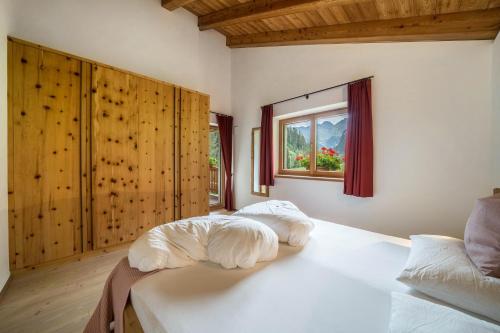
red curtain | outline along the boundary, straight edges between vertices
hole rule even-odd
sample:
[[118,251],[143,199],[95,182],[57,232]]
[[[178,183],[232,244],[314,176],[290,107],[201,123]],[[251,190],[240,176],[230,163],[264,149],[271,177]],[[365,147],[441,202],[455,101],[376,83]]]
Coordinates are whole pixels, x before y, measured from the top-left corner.
[[344,187],[344,194],[360,197],[373,197],[373,145],[372,122],[371,79],[366,79],[348,84],[348,116],[346,137],[345,158]]
[[259,181],[260,185],[274,186],[274,177],[273,154],[273,105],[267,105],[262,107],[261,129],[260,148],[260,156],[259,177]]
[[233,121],[233,116],[227,116],[217,115],[217,120],[219,131],[222,151],[222,155],[226,174],[225,181],[224,208],[228,210],[234,210],[233,192],[232,185],[232,143]]

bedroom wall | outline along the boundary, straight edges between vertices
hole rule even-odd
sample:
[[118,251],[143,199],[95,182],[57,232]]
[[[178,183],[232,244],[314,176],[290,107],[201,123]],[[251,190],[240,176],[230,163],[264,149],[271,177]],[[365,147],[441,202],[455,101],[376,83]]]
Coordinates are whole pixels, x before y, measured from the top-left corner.
[[49,1],[31,0],[0,0],[0,132],[2,136],[0,145],[0,290],[8,276],[7,187],[7,163],[6,128],[7,124],[6,101],[6,36],[9,35],[80,56],[201,91],[211,95],[211,109],[219,112],[230,113],[231,65],[231,50],[225,46],[225,37],[214,31],[200,32],[197,27],[197,18],[183,9],[170,12],[162,8],[159,0],[53,0]]
[[250,129],[260,125],[260,106],[276,101],[373,74],[373,101],[375,168],[374,174],[375,198],[361,199],[343,195],[343,183],[278,178],[270,193],[270,199],[291,200],[311,216],[379,232],[405,237],[418,233],[434,233],[462,237],[465,224],[475,199],[490,194],[492,187],[492,88],[492,41],[467,42],[404,43],[300,46],[292,47],[240,49],[232,51],[232,108],[236,118],[235,143],[235,180],[236,206],[240,207],[264,199],[250,194]]
[[10,1],[4,0],[0,0],[0,152],[1,156],[0,161],[0,291],[9,277],[9,261],[8,238],[8,199],[7,192],[8,192],[7,183],[7,95],[7,35],[9,20]]
[[492,154],[494,158],[493,170],[494,174],[493,185],[498,188],[500,188],[500,34],[498,34],[494,42],[492,55],[493,63],[492,76],[493,82],[492,86],[493,102],[493,129],[494,139]]

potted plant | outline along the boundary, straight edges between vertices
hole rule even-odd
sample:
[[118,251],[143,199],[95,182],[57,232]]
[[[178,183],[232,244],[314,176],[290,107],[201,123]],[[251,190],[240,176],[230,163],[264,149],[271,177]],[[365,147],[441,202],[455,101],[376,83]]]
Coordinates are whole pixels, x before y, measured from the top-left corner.
[[322,147],[317,153],[316,160],[317,158],[317,169],[324,171],[338,171],[343,169],[344,165],[344,157],[340,156],[333,148]]
[[213,157],[209,157],[209,167],[212,168],[217,168],[218,166],[218,161],[217,159]]

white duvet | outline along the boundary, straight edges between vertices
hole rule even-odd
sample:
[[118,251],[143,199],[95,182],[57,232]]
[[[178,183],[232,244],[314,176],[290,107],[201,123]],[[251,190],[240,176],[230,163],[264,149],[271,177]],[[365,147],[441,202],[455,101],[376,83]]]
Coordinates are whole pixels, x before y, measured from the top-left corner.
[[275,231],[279,238],[279,241],[287,243],[292,246],[304,246],[309,239],[309,234],[314,228],[314,224],[307,215],[301,211],[292,203],[288,201],[273,200],[269,200],[244,207],[232,215],[246,217],[261,222],[265,224]]
[[270,228],[263,224],[243,217],[233,216],[211,215],[186,219],[158,226],[150,230],[137,239],[130,247],[128,257],[130,266],[144,272],[158,269],[183,267],[192,265],[199,261],[209,260],[220,264],[225,268],[232,268],[239,267],[246,268],[253,267],[256,262],[273,260],[277,256],[278,246],[278,237]]

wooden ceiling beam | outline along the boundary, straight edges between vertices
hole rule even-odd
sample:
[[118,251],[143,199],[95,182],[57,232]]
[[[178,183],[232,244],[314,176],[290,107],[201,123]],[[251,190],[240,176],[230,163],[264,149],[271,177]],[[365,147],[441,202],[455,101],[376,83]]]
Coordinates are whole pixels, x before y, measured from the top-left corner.
[[246,22],[273,17],[280,16],[317,9],[325,6],[338,5],[354,4],[366,2],[372,2],[372,0],[252,0],[252,1],[244,3],[198,17],[198,25],[200,30],[205,30],[217,28],[233,24]]
[[377,42],[451,40],[494,39],[500,28],[500,8],[445,14],[362,22],[327,26],[252,34],[227,37],[227,45],[232,48],[268,46],[315,44],[356,43]]
[[164,8],[170,11],[172,11],[176,9],[187,5],[195,1],[196,0],[162,0],[162,2],[161,3]]

